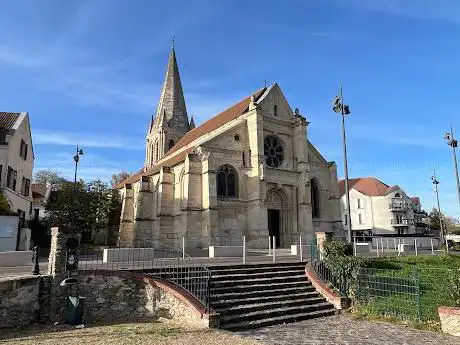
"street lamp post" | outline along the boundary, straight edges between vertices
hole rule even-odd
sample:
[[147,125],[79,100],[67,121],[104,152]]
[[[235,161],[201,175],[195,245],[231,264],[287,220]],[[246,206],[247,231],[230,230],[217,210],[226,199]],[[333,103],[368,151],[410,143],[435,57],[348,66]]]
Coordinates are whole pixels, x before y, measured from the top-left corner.
[[352,226],[350,205],[349,186],[348,168],[347,155],[346,138],[345,127],[345,115],[349,115],[350,111],[349,106],[343,103],[343,97],[342,84],[340,87],[340,95],[335,97],[333,103],[333,111],[336,113],[341,114],[342,118],[342,136],[343,148],[344,162],[345,184],[345,191],[346,195],[348,226],[347,235],[347,239],[348,243],[352,243]]
[[435,170],[434,173],[432,177],[431,178],[434,188],[434,190],[436,194],[438,211],[439,215],[440,233],[440,238],[442,243],[446,243],[446,249],[448,252],[447,241],[445,240],[444,231],[444,227],[440,205],[439,196],[439,191],[438,186],[440,182],[437,180]]
[[76,191],[77,177],[77,173],[78,165],[80,158],[81,155],[83,155],[83,150],[80,148],[79,147],[77,143],[76,152],[76,153],[73,158],[75,162],[75,166],[74,183],[74,187]]
[[456,154],[456,149],[458,145],[458,141],[454,138],[454,135],[452,125],[450,131],[450,132],[446,134],[444,138],[447,142],[448,145],[452,147],[453,159],[454,163],[455,177],[456,175],[457,190],[459,202],[459,206],[460,204],[460,183],[458,170]]
[[76,206],[77,202],[77,175],[78,165],[80,158],[83,154],[83,150],[77,145],[76,150],[76,154],[72,157],[75,162],[74,185],[74,193],[73,202],[74,208],[72,218],[72,229],[74,232],[75,223],[75,219],[77,208]]

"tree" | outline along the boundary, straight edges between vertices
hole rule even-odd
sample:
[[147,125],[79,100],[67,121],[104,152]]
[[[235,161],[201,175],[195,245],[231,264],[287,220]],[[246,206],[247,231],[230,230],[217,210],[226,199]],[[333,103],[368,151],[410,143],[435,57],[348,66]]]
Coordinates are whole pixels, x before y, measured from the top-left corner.
[[9,212],[11,211],[10,208],[8,201],[1,190],[0,191],[0,212]]
[[113,186],[121,182],[130,176],[130,173],[129,173],[125,171],[122,171],[116,174],[113,174],[111,180],[112,186]]
[[45,220],[52,226],[58,226],[66,228],[73,232],[82,234],[86,240],[90,239],[92,233],[98,229],[107,227],[109,223],[111,213],[117,211],[121,204],[118,196],[118,192],[109,188],[107,184],[99,180],[88,182],[80,181],[76,186],[72,183],[68,182],[63,183],[58,190],[53,191],[46,206],[47,215]]
[[37,183],[46,185],[49,183],[52,185],[61,185],[66,181],[64,177],[58,172],[51,169],[44,169],[37,171],[34,175],[34,183]]
[[[429,219],[430,227],[433,230],[440,230],[440,215],[439,211],[435,208],[433,208],[429,215]],[[453,217],[445,216],[445,215],[441,213],[441,216],[445,232],[448,233],[451,231],[455,230],[455,224],[459,221]]]

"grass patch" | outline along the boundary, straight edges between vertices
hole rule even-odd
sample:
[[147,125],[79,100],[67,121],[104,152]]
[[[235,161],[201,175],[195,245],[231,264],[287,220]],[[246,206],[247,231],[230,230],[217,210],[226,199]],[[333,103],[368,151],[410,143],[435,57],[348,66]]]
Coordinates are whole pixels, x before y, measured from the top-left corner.
[[442,305],[455,306],[456,302],[452,297],[452,286],[450,282],[460,266],[460,257],[455,255],[444,255],[442,256],[413,256],[371,259],[365,262],[365,267],[360,272],[356,294],[356,309],[361,313],[368,316],[381,316],[430,325],[439,323],[437,308]]

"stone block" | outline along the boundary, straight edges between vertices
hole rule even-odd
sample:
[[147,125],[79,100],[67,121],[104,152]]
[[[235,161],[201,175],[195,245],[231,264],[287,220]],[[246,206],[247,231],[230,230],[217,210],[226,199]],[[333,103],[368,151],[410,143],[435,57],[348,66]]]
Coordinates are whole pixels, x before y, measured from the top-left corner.
[[455,336],[460,337],[460,307],[448,307],[442,306],[438,308],[438,311],[441,323],[441,327],[444,332]]
[[241,246],[210,246],[209,249],[209,258],[224,257],[242,257],[243,255],[243,247]]

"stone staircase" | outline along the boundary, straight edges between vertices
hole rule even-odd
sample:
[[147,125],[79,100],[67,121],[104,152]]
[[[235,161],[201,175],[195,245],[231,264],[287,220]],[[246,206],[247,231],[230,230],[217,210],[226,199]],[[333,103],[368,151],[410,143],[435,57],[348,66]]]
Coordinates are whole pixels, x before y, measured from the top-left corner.
[[338,311],[317,292],[305,275],[305,263],[281,263],[250,265],[224,266],[210,267],[212,274],[210,289],[211,308],[220,314],[220,327],[227,330],[236,331],[294,322],[308,319],[336,314]]

